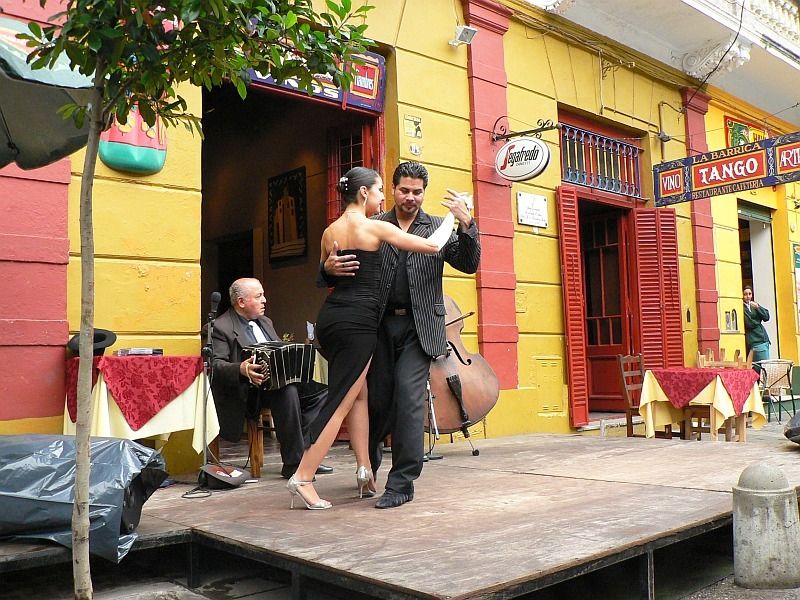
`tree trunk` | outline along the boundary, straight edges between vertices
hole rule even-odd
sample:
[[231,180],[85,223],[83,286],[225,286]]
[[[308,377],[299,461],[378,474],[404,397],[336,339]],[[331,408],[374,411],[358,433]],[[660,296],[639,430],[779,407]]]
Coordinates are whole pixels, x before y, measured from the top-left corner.
[[72,517],[72,539],[74,594],[75,600],[92,600],[93,590],[89,558],[89,535],[90,527],[89,510],[91,394],[92,381],[94,325],[94,249],[92,211],[93,181],[98,153],[100,135],[104,126],[102,103],[105,72],[105,65],[98,60],[88,114],[89,128],[80,193],[81,286],[81,315],[79,341],[79,365],[77,391],[77,415],[75,441],[76,449],[76,461],[73,510]]

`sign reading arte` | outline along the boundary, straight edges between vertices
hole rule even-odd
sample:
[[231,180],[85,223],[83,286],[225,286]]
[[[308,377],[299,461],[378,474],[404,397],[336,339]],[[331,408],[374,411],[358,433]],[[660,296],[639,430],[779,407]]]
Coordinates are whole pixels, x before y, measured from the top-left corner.
[[[326,74],[314,76],[312,96],[326,101],[360,108],[379,113],[383,111],[383,107],[385,84],[385,60],[383,56],[370,52],[366,52],[356,56],[363,64],[352,64],[351,69],[353,79],[349,90],[343,90],[335,85],[331,76]],[[251,71],[251,86],[258,87],[279,88],[307,95],[305,90],[300,89],[296,79],[289,79],[281,83],[276,82],[271,76]]]
[[655,206],[662,206],[791,182],[800,180],[800,131],[772,138],[764,139],[657,165],[654,169]]

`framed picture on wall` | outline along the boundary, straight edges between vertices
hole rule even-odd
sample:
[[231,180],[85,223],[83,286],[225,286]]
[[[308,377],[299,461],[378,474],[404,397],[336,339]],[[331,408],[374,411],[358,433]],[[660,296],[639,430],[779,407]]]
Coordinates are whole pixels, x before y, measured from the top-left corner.
[[307,255],[307,201],[306,170],[304,166],[268,179],[268,246],[270,263],[296,257],[303,257]]

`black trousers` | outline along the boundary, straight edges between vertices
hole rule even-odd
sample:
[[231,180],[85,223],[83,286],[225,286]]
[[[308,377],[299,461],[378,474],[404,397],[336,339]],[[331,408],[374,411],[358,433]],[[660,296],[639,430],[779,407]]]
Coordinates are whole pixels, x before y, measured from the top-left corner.
[[276,391],[266,391],[254,388],[248,400],[248,419],[257,416],[262,408],[270,408],[283,464],[286,470],[294,471],[299,464],[307,444],[309,425],[317,416],[327,397],[327,388],[320,384],[292,384]]
[[422,349],[411,316],[401,316],[387,315],[380,324],[376,349],[370,367],[368,377],[370,428],[370,458],[373,470],[376,474],[382,460],[381,441],[391,433],[392,466],[385,489],[403,493],[414,493],[413,481],[418,478],[422,470],[424,453],[424,420],[426,412],[427,383],[431,359]]

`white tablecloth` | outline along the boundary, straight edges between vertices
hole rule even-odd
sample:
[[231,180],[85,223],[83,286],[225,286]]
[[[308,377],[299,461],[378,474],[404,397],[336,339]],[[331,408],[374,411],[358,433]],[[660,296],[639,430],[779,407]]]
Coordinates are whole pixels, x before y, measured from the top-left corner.
[[[200,454],[203,450],[202,426],[205,385],[205,374],[201,373],[187,389],[170,402],[142,427],[135,431],[131,429],[109,391],[101,371],[92,392],[92,417],[90,431],[92,436],[134,439],[155,438],[166,442],[172,432],[193,429],[192,447]],[[219,434],[219,425],[212,394],[209,389],[206,407],[206,420],[207,442],[212,440]],[[74,435],[75,427],[65,406],[64,417],[64,434]]]

